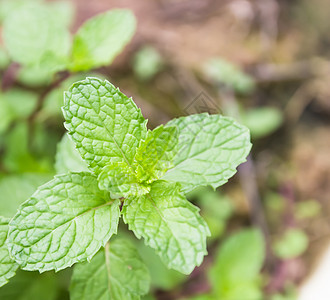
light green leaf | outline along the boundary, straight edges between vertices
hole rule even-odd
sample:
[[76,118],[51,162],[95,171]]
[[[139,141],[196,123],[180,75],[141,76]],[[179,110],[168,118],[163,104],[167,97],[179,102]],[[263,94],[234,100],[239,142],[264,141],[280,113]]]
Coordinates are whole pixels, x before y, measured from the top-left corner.
[[140,111],[132,100],[123,94],[110,83],[96,78],[86,78],[88,79],[73,84],[69,91],[65,93],[65,105],[63,109],[64,116],[66,120],[65,126],[68,130],[77,148],[81,155],[87,162],[93,171],[98,174],[102,171],[103,167],[115,162],[125,161],[128,167],[134,172],[132,165],[136,151],[141,139],[145,139],[147,131],[146,127],[146,123]]
[[53,80],[54,71],[50,70],[49,70],[48,66],[33,65],[31,66],[21,66],[21,68],[20,68],[17,76],[19,81],[20,82],[27,86],[36,87],[40,87],[49,85]]
[[148,80],[155,76],[163,67],[164,66],[164,62],[160,54],[156,49],[151,46],[145,46],[136,53],[134,57],[133,64],[133,69],[138,78],[144,80]]
[[193,195],[197,200],[198,205],[201,209],[201,214],[207,223],[209,227],[211,234],[210,239],[214,240],[220,237],[224,233],[226,226],[227,221],[231,216],[233,212],[233,205],[231,199],[226,196],[215,191],[209,188],[202,187],[192,191]]
[[297,257],[301,255],[305,252],[308,247],[309,242],[308,237],[305,232],[299,229],[291,228],[286,231],[281,238],[276,240],[273,246],[275,254],[279,257],[285,259],[291,259]]
[[[215,300],[215,298],[211,295],[207,294],[203,294],[201,295],[189,298],[189,300]],[[226,300],[225,298],[224,300]]]
[[258,281],[258,277],[265,257],[265,245],[261,232],[254,229],[252,230],[245,230],[235,234],[228,238],[221,246],[217,255],[215,263],[210,272],[210,277],[214,292],[221,299],[232,300],[237,299],[237,295],[245,295],[244,299],[255,300],[259,299],[260,289]]
[[3,163],[6,169],[10,171],[16,173],[33,172],[40,172],[49,173],[51,172],[50,167],[47,160],[42,160],[38,156],[39,160],[32,154],[29,148],[29,133],[28,126],[27,122],[21,122],[15,124],[6,137],[5,141],[6,147],[6,151],[3,157]]
[[148,133],[145,141],[142,141],[140,145],[137,150],[136,156],[134,162],[137,166],[136,170],[137,178],[142,182],[150,183],[158,179],[172,166],[172,162],[176,152],[175,152],[178,141],[178,135],[176,127],[167,127],[165,128],[161,125],[152,131],[148,131]]
[[146,185],[140,184],[135,176],[132,172],[128,167],[126,163],[122,161],[123,162],[116,162],[104,167],[98,177],[99,185],[100,189],[106,190],[110,192],[110,197],[114,199],[130,196],[142,195],[149,192],[150,188]]
[[124,9],[116,9],[98,15],[92,18],[82,25],[76,34],[74,38],[72,56],[73,61],[70,67],[71,70],[76,71],[86,70],[110,64],[129,42],[134,34],[136,26],[136,21],[132,12]]
[[147,266],[149,270],[151,278],[151,285],[156,289],[167,290],[171,290],[183,283],[187,278],[187,276],[179,272],[172,269],[168,269],[153,249],[145,245],[144,240],[137,240],[134,236],[132,237],[130,236],[135,243],[138,250],[143,260]]
[[55,165],[56,172],[59,174],[63,173],[67,173],[68,171],[75,172],[85,172],[89,171],[85,161],[81,157],[76,149],[74,143],[70,139],[66,133],[58,144],[57,149]]
[[5,44],[11,58],[15,61],[24,65],[29,65],[38,64],[42,59],[44,55],[53,55],[57,59],[61,59],[68,56],[70,48],[70,34],[62,22],[58,22],[55,14],[53,14],[50,8],[43,4],[31,3],[31,4],[20,7],[17,10],[13,11],[5,18],[3,26],[3,36]]
[[254,282],[250,281],[252,282],[248,282],[228,287],[226,292],[221,295],[223,296],[217,296],[221,299],[228,300],[234,300],[241,299],[243,294],[244,296],[244,300],[263,300],[265,299],[261,288],[257,281]]
[[35,93],[26,90],[15,88],[9,90],[2,95],[3,98],[8,104],[11,108],[11,110],[15,118],[25,118],[29,116],[33,111],[36,105],[37,105],[38,95]]
[[255,82],[253,78],[249,75],[245,73],[237,66],[230,62],[220,58],[215,57],[209,60],[203,65],[203,70],[206,76],[217,83],[220,83],[232,89],[236,92],[244,95],[249,94],[255,89]]
[[109,199],[108,193],[99,190],[96,178],[89,173],[71,173],[63,175],[55,176],[55,178],[39,188],[26,202],[22,204],[18,212],[11,221],[9,226],[8,243],[11,254],[24,270],[37,270],[41,272],[54,269],[57,271],[70,266],[74,263],[91,259],[95,254],[109,239],[117,230],[120,212],[119,208],[120,202]]
[[252,137],[257,139],[268,135],[272,133],[282,125],[283,121],[283,113],[279,109],[272,107],[260,107],[244,111],[241,115],[243,124],[249,128],[251,133]]
[[9,252],[7,247],[6,242],[8,231],[8,225],[9,219],[4,218],[0,216],[0,287],[7,283],[10,278],[14,276],[16,271],[18,267],[18,265],[14,260],[10,258]]
[[55,88],[47,94],[41,113],[44,119],[53,118],[59,119],[62,121],[63,117],[62,110],[63,102],[64,104],[63,97],[63,92],[69,89],[75,82],[83,80],[87,77],[97,77],[103,79],[105,79],[104,75],[100,74],[95,74],[77,73],[73,74],[65,80]]
[[145,300],[156,300],[156,299],[153,295],[149,294],[144,296],[140,299]]
[[5,132],[8,128],[10,124],[13,120],[15,116],[13,110],[12,112],[12,108],[7,101],[4,100],[3,97],[0,97],[0,134]]
[[30,197],[37,188],[37,187],[46,182],[52,177],[52,175],[46,174],[41,174],[25,173],[27,174],[12,175],[1,178],[0,183],[0,210],[1,214],[5,217],[11,218],[16,212],[20,204]]
[[105,300],[138,300],[140,297],[148,292],[150,283],[150,277],[147,268],[141,259],[136,249],[128,240],[122,239],[115,239],[107,244],[106,248],[101,250],[93,259],[90,263],[79,264],[75,266],[70,289],[70,295],[72,300],[88,300],[92,299]]
[[168,267],[179,271],[185,274],[191,273],[195,267],[200,265],[206,252],[206,238],[209,234],[209,230],[205,222],[198,213],[199,209],[190,203],[180,192],[180,185],[163,181],[156,181],[151,186],[151,190],[149,194],[137,197],[127,199],[122,211],[125,223],[129,224],[129,229],[133,231],[138,238],[143,237],[146,244],[155,249],[157,253]]
[[319,201],[315,199],[316,200],[312,199],[310,200],[300,201],[296,203],[295,213],[295,217],[300,220],[316,217],[321,213],[322,209],[322,207]]
[[69,27],[73,22],[75,18],[75,7],[73,3],[67,0],[57,1],[59,0],[56,1],[47,3],[50,8],[50,9],[54,15],[56,15],[57,21],[63,23],[65,27]]
[[[48,272],[41,274],[38,272],[27,272],[18,270],[15,276],[5,286],[0,289],[0,299],[7,300],[54,300],[58,299],[59,287],[58,277],[62,275],[60,275],[52,272]],[[67,299],[65,298],[59,298],[62,299]]]
[[23,6],[28,5],[32,2],[41,2],[41,0],[10,0],[12,1],[1,0],[0,3],[0,20],[1,22],[12,12]]
[[177,154],[174,159],[174,167],[165,174],[162,179],[175,182],[180,182],[183,187],[182,191],[186,193],[198,186],[205,186],[209,185],[215,189],[225,183],[236,173],[236,169],[238,165],[245,161],[248,154],[251,148],[249,130],[245,127],[237,123],[231,118],[218,115],[210,115],[204,113],[171,120],[166,126],[177,126],[179,133],[179,140]]

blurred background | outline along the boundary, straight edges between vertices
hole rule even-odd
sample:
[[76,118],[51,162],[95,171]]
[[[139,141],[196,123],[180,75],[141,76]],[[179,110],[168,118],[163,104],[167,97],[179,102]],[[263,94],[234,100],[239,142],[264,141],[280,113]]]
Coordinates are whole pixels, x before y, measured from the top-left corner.
[[[75,164],[70,143],[63,136],[65,132],[62,118],[63,92],[74,82],[89,76],[106,78],[137,103],[152,128],[175,117],[200,112],[220,113],[231,116],[250,128],[253,145],[251,155],[228,184],[214,192],[207,189],[197,190],[188,197],[199,206],[212,232],[208,245],[209,254],[202,265],[189,276],[167,270],[151,250],[137,242],[141,255],[149,266],[152,277],[152,291],[145,299],[169,300],[174,299],[265,300],[326,300],[330,299],[330,167],[330,0],[233,0],[229,1],[203,0],[153,0],[105,0],[39,1],[48,7],[58,22],[64,24],[73,34],[89,18],[113,8],[127,8],[133,11],[137,19],[137,28],[133,39],[110,65],[84,72],[71,73],[24,65],[24,53],[11,56],[2,33],[0,41],[0,215],[12,217],[20,203],[24,201],[42,184],[67,167],[62,164]],[[22,271],[0,290],[0,299],[69,299],[68,292],[71,270],[65,270],[56,274],[49,272],[42,274]],[[7,18],[30,1],[24,0],[1,0],[0,5],[0,31]],[[21,36],[19,27],[9,36]],[[261,240],[254,234],[256,229],[262,232]],[[215,298],[203,296],[211,291]],[[58,44],[58,52],[63,46]],[[30,43],[37,43],[37,38]]]

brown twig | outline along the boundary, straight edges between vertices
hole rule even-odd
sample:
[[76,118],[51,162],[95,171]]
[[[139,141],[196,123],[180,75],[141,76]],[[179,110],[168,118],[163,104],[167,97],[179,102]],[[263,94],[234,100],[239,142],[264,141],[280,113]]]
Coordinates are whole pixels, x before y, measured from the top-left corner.
[[31,137],[33,136],[34,128],[34,124],[35,120],[42,108],[47,96],[51,91],[57,87],[65,80],[70,76],[69,72],[65,71],[58,74],[59,78],[56,80],[50,85],[42,92],[41,93],[39,97],[35,108],[28,118],[27,121],[28,129],[29,143],[31,143]]
[[6,90],[10,89],[15,82],[20,68],[20,65],[17,63],[11,63],[5,71],[3,75],[2,80],[1,87],[2,91],[6,91]]
[[259,83],[282,82],[287,81],[299,80],[303,80],[325,75],[330,73],[330,62],[327,60],[319,58],[314,58],[304,61],[299,61],[288,64],[278,64],[266,63],[257,65],[251,70],[251,74],[255,79]]
[[[260,229],[263,234],[265,240],[266,246],[266,264],[271,265],[273,264],[273,257],[271,249],[271,241],[267,222],[264,214],[263,209],[261,198],[259,194],[259,190],[257,182],[257,175],[255,165],[251,155],[249,155],[246,162],[238,167],[238,173],[241,185],[244,193],[249,203],[250,209],[251,222]],[[229,89],[219,89],[218,92],[223,101],[223,110],[229,115],[234,117],[238,120],[240,120],[239,107],[233,91]]]
[[70,73],[68,72],[61,72],[63,73],[59,73],[59,78],[50,85],[41,93],[39,97],[35,108],[28,118],[28,122],[29,124],[33,123],[38,114],[41,110],[42,108],[47,95],[55,88],[57,87],[65,80],[70,76]]
[[263,210],[262,202],[260,197],[256,178],[257,176],[253,159],[252,159],[251,155],[249,155],[246,162],[238,167],[238,173],[242,187],[243,191],[247,198],[250,206],[251,216],[251,220],[253,224],[259,228],[262,232],[265,239],[266,247],[266,264],[273,265],[273,257],[271,249],[271,241],[268,226]]

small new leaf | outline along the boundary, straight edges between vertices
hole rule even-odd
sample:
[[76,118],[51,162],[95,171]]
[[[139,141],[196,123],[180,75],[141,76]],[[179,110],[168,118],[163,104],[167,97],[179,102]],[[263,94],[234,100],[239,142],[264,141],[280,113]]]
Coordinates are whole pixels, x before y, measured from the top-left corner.
[[179,133],[179,138],[177,154],[174,158],[174,167],[167,172],[161,179],[181,183],[183,187],[182,191],[186,193],[199,186],[205,186],[209,185],[215,189],[225,183],[236,173],[236,169],[238,165],[245,161],[251,147],[249,130],[232,119],[221,115],[211,115],[204,113],[171,120],[166,126],[177,126]]
[[90,168],[97,174],[101,173],[103,168],[111,163],[125,161],[126,165],[134,172],[132,165],[136,151],[141,139],[145,139],[147,133],[146,122],[140,111],[132,100],[123,94],[110,83],[96,78],[86,78],[88,79],[73,84],[69,91],[65,93],[65,105],[63,109],[64,116],[66,121],[65,125],[83,159],[88,163]]
[[137,165],[136,172],[138,179],[142,182],[150,183],[158,179],[172,166],[172,162],[175,155],[176,146],[178,142],[178,133],[176,127],[166,127],[166,128],[161,125],[152,131],[148,131],[148,133],[145,141],[142,141],[137,151],[134,163]]
[[129,198],[126,200],[122,211],[125,223],[129,224],[129,229],[133,231],[138,238],[143,237],[146,244],[155,249],[158,254],[166,265],[185,274],[191,273],[195,267],[201,264],[203,257],[207,254],[206,247],[206,238],[209,234],[209,230],[205,222],[199,214],[199,209],[190,203],[180,192],[180,185],[163,181],[156,181],[151,186],[150,193],[142,196]]
[[136,25],[135,17],[131,11],[123,9],[115,9],[96,16],[84,23],[77,33],[74,38],[72,56],[73,63],[69,66],[72,71],[78,71],[87,70],[110,64],[113,60],[123,49],[130,41],[135,31]]
[[55,176],[55,178],[39,188],[28,200],[21,205],[18,212],[9,224],[8,243],[11,254],[23,270],[37,270],[41,272],[54,269],[57,271],[70,266],[74,263],[91,259],[95,254],[109,239],[117,230],[120,213],[119,208],[120,202],[109,199],[108,193],[99,189],[96,177],[88,173],[70,173],[63,175]]
[[125,162],[119,162],[117,163],[113,163],[109,165],[104,167],[98,177],[99,185],[100,189],[109,191],[111,198],[115,199],[129,196],[142,195],[150,191],[149,187],[138,182],[137,178],[127,166]]
[[14,260],[10,258],[9,252],[7,247],[6,242],[8,231],[8,225],[9,219],[4,218],[0,216],[0,287],[7,283],[10,278],[14,276],[16,271],[18,267],[18,265]]
[[71,283],[70,294],[72,300],[88,300],[93,299],[116,300],[139,300],[141,295],[145,294],[149,291],[150,278],[148,270],[139,255],[133,244],[126,239],[115,239],[107,244],[106,248],[101,250],[93,259],[90,263],[79,264],[75,266]]

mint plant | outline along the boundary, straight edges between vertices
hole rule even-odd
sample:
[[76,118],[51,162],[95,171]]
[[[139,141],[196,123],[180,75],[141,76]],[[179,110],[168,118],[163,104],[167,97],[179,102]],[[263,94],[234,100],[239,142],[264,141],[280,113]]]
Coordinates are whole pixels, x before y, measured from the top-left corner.
[[[187,200],[185,195],[200,186],[210,186],[214,189],[225,183],[236,171],[237,166],[244,161],[251,148],[249,130],[232,119],[221,115],[200,114],[177,118],[152,130],[147,130],[147,122],[133,101],[107,81],[94,78],[88,78],[73,84],[69,91],[65,92],[63,112],[68,133],[84,163],[80,172],[69,172],[57,175],[49,182],[39,187],[33,195],[20,206],[15,216],[10,220],[7,241],[1,244],[0,274],[4,283],[13,275],[18,266],[23,270],[44,272],[50,270],[60,271],[82,261],[74,270],[71,287],[72,299],[128,299],[138,299],[148,291],[149,279],[148,271],[133,245],[128,240],[115,237],[121,217],[138,239],[143,237],[145,244],[155,250],[167,267],[188,275],[201,264],[206,253],[206,238],[210,233],[207,225],[199,213],[199,209]],[[68,165],[62,164],[61,170],[70,169]],[[2,236],[6,239],[6,228]],[[74,162],[79,165],[78,159]]]
[[5,50],[2,56],[8,55],[6,65],[12,61],[20,65],[18,76],[19,80],[28,85],[37,85],[52,82],[55,75],[58,71],[71,72],[87,71],[104,66],[109,65],[130,41],[135,31],[136,25],[136,19],[132,12],[126,9],[114,9],[95,16],[84,23],[72,37],[69,28],[73,15],[72,8],[68,3],[64,4],[60,2],[45,3],[37,1],[26,1],[16,2],[16,7],[9,7],[13,5],[2,3],[7,1],[1,1],[0,6],[4,11],[9,10],[8,14],[3,17],[3,37]]

